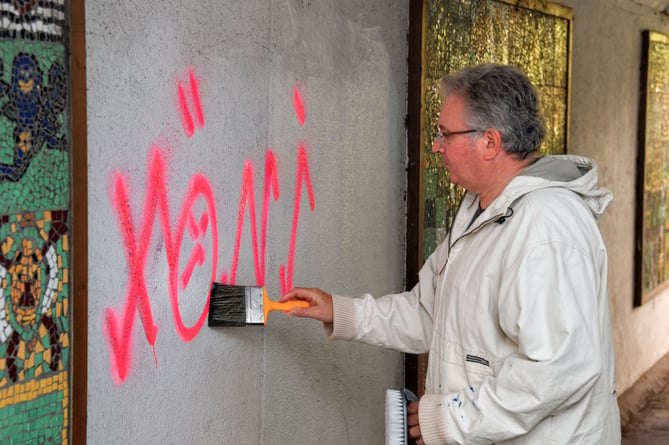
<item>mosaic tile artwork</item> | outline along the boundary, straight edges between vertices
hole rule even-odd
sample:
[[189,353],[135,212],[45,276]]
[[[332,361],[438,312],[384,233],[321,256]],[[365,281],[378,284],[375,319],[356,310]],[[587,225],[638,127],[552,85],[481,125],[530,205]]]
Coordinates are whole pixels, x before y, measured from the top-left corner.
[[0,351],[0,443],[69,443],[70,372],[70,252],[69,241],[70,171],[67,52],[63,31],[67,28],[65,0],[0,0]]
[[669,128],[669,36],[654,32],[649,32],[644,37],[648,46],[647,61],[645,127],[645,147],[642,147],[644,159],[644,173],[643,196],[643,224],[640,242],[642,247],[641,266],[641,294],[638,303],[643,303],[651,299],[661,290],[669,279],[669,243],[666,236],[669,230],[669,162],[668,158]]
[[49,208],[62,208],[68,205],[69,195],[68,181],[69,167],[65,133],[67,126],[65,108],[67,88],[67,80],[64,68],[65,51],[62,45],[0,41],[3,56],[0,60],[0,194],[3,198],[0,210],[6,213]]
[[467,66],[488,62],[511,64],[520,67],[537,87],[546,124],[546,139],[539,151],[543,154],[566,153],[567,142],[569,63],[571,10],[545,1],[523,1],[521,7],[502,0],[424,0],[422,107],[423,111],[421,139],[423,166],[423,237],[422,256],[424,261],[444,238],[454,216],[463,193],[462,188],[451,184],[440,160],[431,151],[442,99],[439,92],[440,79],[446,74]]

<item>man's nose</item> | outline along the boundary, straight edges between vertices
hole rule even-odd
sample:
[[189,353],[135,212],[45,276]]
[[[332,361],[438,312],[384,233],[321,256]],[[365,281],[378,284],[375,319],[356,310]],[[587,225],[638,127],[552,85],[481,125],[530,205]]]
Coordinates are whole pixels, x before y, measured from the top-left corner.
[[443,151],[443,145],[438,138],[435,138],[432,145],[431,150],[434,153],[438,153]]

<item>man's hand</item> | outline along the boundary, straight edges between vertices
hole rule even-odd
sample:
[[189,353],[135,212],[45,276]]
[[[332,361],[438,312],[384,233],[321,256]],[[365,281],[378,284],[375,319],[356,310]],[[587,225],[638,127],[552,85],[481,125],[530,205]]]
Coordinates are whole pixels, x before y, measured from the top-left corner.
[[424,445],[420,431],[418,411],[419,409],[419,402],[410,402],[407,407],[407,420],[409,437],[415,440],[416,445]]
[[298,317],[310,318],[319,320],[325,323],[332,323],[333,319],[333,310],[332,295],[320,289],[312,288],[313,289],[299,288],[294,288],[279,299],[279,303],[291,300],[302,300],[310,302],[310,307],[306,308],[295,308],[290,311],[291,315]]

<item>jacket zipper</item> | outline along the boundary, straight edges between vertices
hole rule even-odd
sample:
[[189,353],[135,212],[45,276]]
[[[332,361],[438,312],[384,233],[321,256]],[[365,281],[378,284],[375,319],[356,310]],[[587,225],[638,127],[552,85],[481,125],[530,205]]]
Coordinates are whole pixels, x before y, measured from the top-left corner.
[[[448,254],[446,260],[444,264],[440,270],[439,275],[443,274],[450,258],[450,252],[457,242],[466,237],[477,232],[486,226],[493,222],[498,222],[500,219],[509,217],[512,215],[513,211],[511,207],[508,207],[506,212],[502,213],[504,214],[499,213],[489,218],[478,225],[477,225],[472,229],[466,231],[461,235],[453,242],[451,244],[451,238],[453,225],[451,225],[451,229],[449,230],[448,241]],[[510,215],[508,211],[510,209],[511,213]]]

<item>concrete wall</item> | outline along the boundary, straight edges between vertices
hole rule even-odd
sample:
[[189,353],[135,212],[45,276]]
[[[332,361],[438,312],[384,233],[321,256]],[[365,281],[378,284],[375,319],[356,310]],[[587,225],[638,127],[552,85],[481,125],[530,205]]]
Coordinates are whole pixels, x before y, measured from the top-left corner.
[[[367,290],[379,294],[403,288],[404,267],[406,138],[405,134],[408,8],[405,1],[196,1],[125,1],[87,2],[86,11],[89,190],[89,248],[88,443],[321,443],[383,443],[385,389],[403,384],[402,355],[356,344],[326,343],[320,323],[271,314],[266,327],[213,329],[201,324],[211,278],[243,284],[264,283],[274,300],[290,285],[320,286],[337,293],[357,294]],[[193,128],[183,122],[184,111],[179,98],[180,85]],[[278,181],[278,197],[264,190],[274,176]],[[255,209],[257,246],[252,242],[251,209]],[[201,100],[202,122],[198,124],[194,96]],[[265,198],[270,200],[267,217],[262,217]],[[249,199],[240,210],[240,196]]]
[[633,307],[634,283],[634,216],[636,201],[635,188],[638,147],[637,140],[642,30],[648,30],[669,33],[669,18],[633,0],[570,0],[560,2],[574,10],[573,59],[571,105],[571,153],[594,157],[599,165],[602,184],[614,193],[614,201],[599,224],[610,254],[609,285],[617,364],[618,393],[622,393],[659,359],[669,351],[669,296],[666,292],[641,307]]
[[[317,1],[98,2],[86,4],[89,156],[89,327],[88,438],[90,443],[138,442],[143,443],[383,443],[383,391],[403,382],[401,355],[360,345],[325,342],[319,323],[290,320],[274,313],[265,328],[211,329],[199,325],[211,276],[246,284],[265,283],[274,299],[290,284],[324,287],[334,292],[356,294],[364,290],[379,294],[403,287],[404,232],[406,59],[407,3],[400,1]],[[611,303],[618,367],[619,392],[623,392],[669,350],[669,296],[664,293],[640,308],[633,308],[634,222],[641,31],[649,29],[669,34],[669,18],[634,0],[563,0],[574,12],[570,152],[597,159],[603,184],[614,192],[614,201],[600,225],[609,250]],[[252,178],[258,239],[260,245],[268,152],[275,158],[280,197],[269,204],[265,251],[252,245],[249,206],[239,227],[241,186]],[[191,136],[182,122],[178,91],[181,83],[189,112],[194,110],[190,71],[197,82],[205,122],[199,127],[195,119]],[[309,172],[315,207],[309,208],[309,190],[299,172]],[[203,263],[188,274],[192,252],[200,252]],[[299,94],[306,118],[301,126],[294,94]],[[195,224],[182,223],[181,216],[193,214]],[[128,189],[125,201],[118,193]]]

